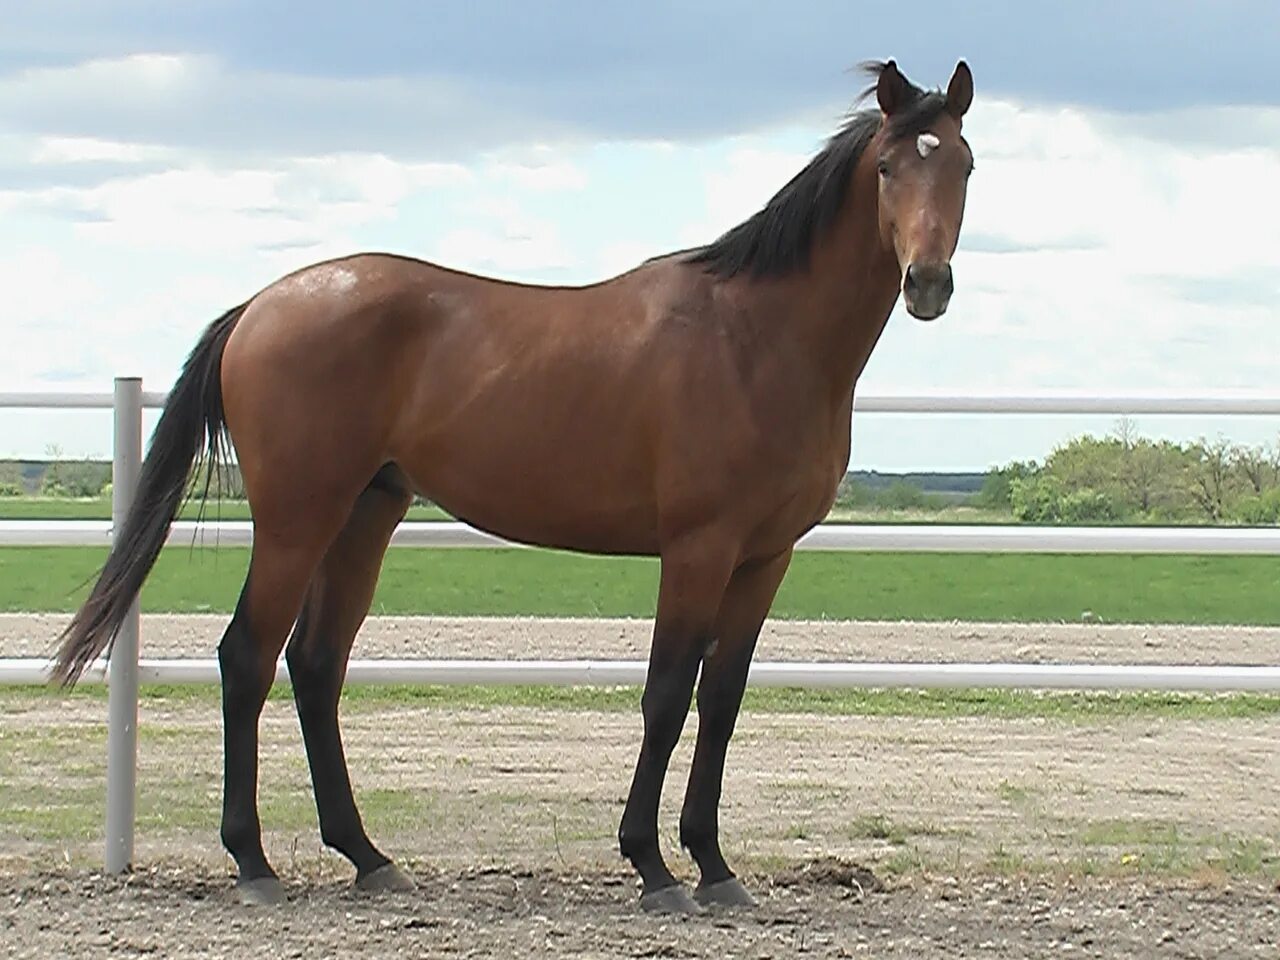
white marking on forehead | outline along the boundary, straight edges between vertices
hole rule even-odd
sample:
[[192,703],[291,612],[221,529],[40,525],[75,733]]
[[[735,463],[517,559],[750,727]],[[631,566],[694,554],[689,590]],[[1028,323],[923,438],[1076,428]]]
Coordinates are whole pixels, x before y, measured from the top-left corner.
[[940,145],[940,140],[936,135],[930,132],[921,132],[917,138],[917,148],[919,155],[923,158],[927,158],[932,151]]

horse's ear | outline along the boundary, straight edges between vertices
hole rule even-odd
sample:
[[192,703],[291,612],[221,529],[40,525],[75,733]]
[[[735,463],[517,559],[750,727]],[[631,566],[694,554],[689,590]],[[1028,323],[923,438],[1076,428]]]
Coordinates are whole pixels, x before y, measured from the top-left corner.
[[964,60],[959,60],[948,86],[946,97],[947,109],[957,120],[966,113],[970,106],[973,98],[973,78],[970,69]]
[[883,114],[889,116],[899,109],[905,101],[907,92],[907,82],[898,69],[894,60],[890,59],[881,67],[876,87],[877,100]]

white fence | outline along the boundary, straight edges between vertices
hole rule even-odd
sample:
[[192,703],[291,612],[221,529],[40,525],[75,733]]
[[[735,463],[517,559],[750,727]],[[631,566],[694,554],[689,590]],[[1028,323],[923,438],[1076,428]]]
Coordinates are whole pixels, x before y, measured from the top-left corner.
[[[1280,667],[1242,666],[1086,665],[1071,664],[756,662],[749,671],[750,686],[809,689],[1003,689],[1135,691],[1280,692]],[[473,660],[371,659],[350,661],[345,682],[357,685],[451,685],[638,686],[644,683],[647,665],[643,660]],[[138,660],[139,680],[170,684],[210,684],[221,679],[217,659]],[[47,681],[47,664],[37,659],[0,659],[0,667],[14,684],[37,685]],[[87,668],[80,682],[91,684],[107,682],[108,667],[99,659]],[[275,682],[288,682],[287,668],[283,660],[277,664]]]
[[[1125,553],[1280,554],[1280,528],[1162,527],[1051,527],[951,525],[831,524],[817,526],[798,541],[796,549],[808,551],[907,552]],[[0,546],[108,546],[111,541],[113,522],[89,520],[0,520]],[[468,548],[521,547],[458,522],[402,522],[392,535],[392,547]],[[221,546],[246,546],[252,543],[252,526],[249,521],[195,522],[175,521],[166,543],[182,547],[201,542]]]
[[[978,664],[756,663],[750,675],[751,684],[813,688],[884,687],[948,688],[1017,687],[1044,689],[1280,691],[1280,667],[1217,667]],[[1041,528],[989,526],[821,525],[798,543],[801,550],[1104,553],[1242,553],[1280,555],[1280,530],[1248,528]],[[136,602],[117,638],[109,667],[92,664],[84,680],[109,683],[106,869],[115,874],[128,867],[133,853],[137,735],[137,689],[139,681],[196,683],[217,681],[217,663],[211,660],[138,661],[140,615]],[[111,521],[0,521],[0,545],[107,545],[132,501],[142,454],[142,409],[163,406],[165,393],[143,393],[139,378],[116,378],[114,393],[0,393],[0,408],[110,409],[114,411],[113,499]],[[857,413],[1257,415],[1280,416],[1280,396],[1240,393],[1193,397],[1149,394],[1098,396],[1062,393],[1018,396],[899,395],[861,396],[854,401]],[[349,683],[447,683],[613,685],[643,683],[645,664],[640,661],[383,661],[353,661],[348,674]],[[504,546],[503,540],[456,523],[404,523],[396,530],[392,545],[414,547]],[[170,542],[189,544],[198,536],[227,546],[251,543],[252,527],[246,522],[196,524],[178,522],[170,533]],[[0,684],[43,683],[49,666],[43,660],[0,660]],[[278,680],[287,678],[284,665],[278,666]]]

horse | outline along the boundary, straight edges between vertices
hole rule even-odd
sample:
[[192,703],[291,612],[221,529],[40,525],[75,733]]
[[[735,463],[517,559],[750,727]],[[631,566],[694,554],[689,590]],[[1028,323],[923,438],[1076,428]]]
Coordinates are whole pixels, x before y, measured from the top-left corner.
[[[973,156],[961,126],[974,94],[971,70],[960,59],[945,91],[917,87],[890,60],[863,65],[873,80],[820,151],[755,214],[706,245],[660,256],[601,282],[579,286],[529,285],[486,277],[403,256],[371,252],[318,262],[276,280],[208,325],[181,369],[152,435],[136,497],[94,585],[62,634],[50,678],[69,686],[109,646],[202,470],[207,500],[211,470],[234,449],[252,514],[253,544],[246,580],[219,646],[224,746],[221,841],[237,866],[234,894],[245,904],[279,903],[284,887],[264,854],[257,803],[259,717],[283,648],[309,765],[322,840],[354,865],[356,889],[413,890],[413,879],[370,841],[354,799],[337,716],[352,642],[368,612],[388,541],[417,493],[474,527],[513,542],[592,554],[656,556],[661,568],[642,702],[643,735],[618,830],[619,849],[638,874],[642,910],[687,914],[755,903],[720,851],[719,809],[725,763],[757,640],[800,537],[826,516],[849,461],[854,387],[901,293],[906,311],[923,322],[944,314],[954,289],[950,261],[958,243]],[[693,892],[677,881],[659,850],[657,820],[662,783],[695,694],[699,726],[678,831],[701,876]]]

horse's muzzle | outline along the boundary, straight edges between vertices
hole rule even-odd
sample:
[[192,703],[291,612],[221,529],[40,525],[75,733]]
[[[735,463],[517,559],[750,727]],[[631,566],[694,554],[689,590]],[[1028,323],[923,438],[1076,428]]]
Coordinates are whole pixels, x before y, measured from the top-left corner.
[[906,270],[902,288],[905,306],[912,316],[922,320],[933,320],[945,312],[954,289],[951,266],[946,263],[921,264],[912,262]]

